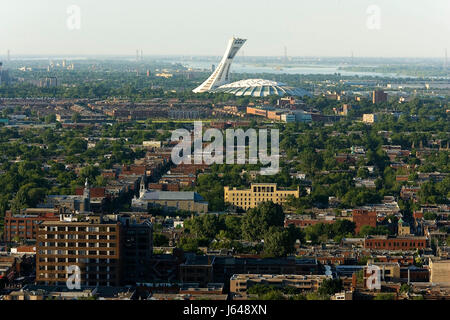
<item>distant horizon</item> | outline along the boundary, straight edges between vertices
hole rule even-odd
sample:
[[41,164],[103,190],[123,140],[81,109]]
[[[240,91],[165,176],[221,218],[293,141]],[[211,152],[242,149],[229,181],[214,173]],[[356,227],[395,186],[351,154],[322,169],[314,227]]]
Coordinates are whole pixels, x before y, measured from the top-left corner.
[[81,0],[5,0],[0,12],[0,56],[5,56],[7,49],[11,50],[11,55],[55,55],[88,56],[95,55],[132,56],[136,50],[143,50],[146,56],[221,56],[225,50],[228,39],[235,35],[248,40],[240,53],[248,56],[277,57],[286,55],[290,57],[345,57],[353,55],[357,57],[377,57],[396,58],[400,57],[443,58],[445,48],[450,49],[450,0],[434,0],[430,2],[419,0],[401,1],[379,0],[366,1],[356,0],[320,0],[313,2],[303,2],[288,0],[229,0],[225,3],[207,0],[138,1],[100,0],[95,1]]
[[[63,59],[78,58],[125,58],[136,59],[136,55],[130,54],[94,54],[96,53],[88,54],[32,54],[34,53],[26,54],[13,54],[12,51],[10,61],[16,61],[28,59],[40,59],[44,60],[50,58],[59,58]],[[413,60],[445,60],[445,56],[369,56],[337,56],[305,55],[303,56],[288,56],[289,59],[303,58],[314,59],[350,59],[352,58],[356,60],[361,59],[369,59],[392,60],[398,59]],[[195,58],[215,58],[220,59],[222,55],[215,55],[199,54],[195,55],[177,54],[143,54],[144,60],[147,58],[162,57],[167,57],[174,58],[178,57]],[[251,58],[284,58],[284,56],[278,55],[246,55],[244,59]],[[4,63],[7,59],[6,55],[0,55],[0,61]],[[241,60],[243,56],[238,56],[235,60]]]

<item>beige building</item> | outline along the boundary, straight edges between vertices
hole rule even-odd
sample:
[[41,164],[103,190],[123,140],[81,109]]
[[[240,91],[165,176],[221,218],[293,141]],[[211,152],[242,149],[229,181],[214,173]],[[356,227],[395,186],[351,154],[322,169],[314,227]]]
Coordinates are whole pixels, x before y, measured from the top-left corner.
[[429,265],[430,271],[430,282],[433,283],[446,283],[450,284],[450,260],[444,260],[430,259]]
[[274,275],[252,274],[235,274],[230,279],[230,292],[238,294],[247,294],[247,290],[252,286],[259,284],[262,285],[272,285],[280,288],[289,287],[300,289],[303,291],[317,291],[324,280],[331,277],[324,275]]
[[269,183],[261,183],[259,184],[252,184],[250,189],[242,190],[237,190],[237,188],[230,189],[230,187],[224,187],[224,201],[235,206],[246,210],[257,207],[261,202],[269,202],[271,201],[276,204],[282,204],[291,196],[299,199],[300,193],[299,187],[295,190],[286,190],[277,188],[277,184]]
[[370,258],[366,266],[370,266],[370,265],[378,267],[380,270],[381,281],[399,281],[400,279],[400,267],[399,263],[393,262],[375,262],[371,259]]
[[401,236],[407,236],[411,235],[411,229],[409,224],[403,221],[403,219],[400,219],[398,223],[398,235]]
[[373,114],[364,114],[363,117],[363,122],[366,123],[375,123],[377,120],[377,115]]
[[149,148],[161,148],[162,143],[160,142],[162,141],[149,140],[151,141],[143,141],[143,146]]

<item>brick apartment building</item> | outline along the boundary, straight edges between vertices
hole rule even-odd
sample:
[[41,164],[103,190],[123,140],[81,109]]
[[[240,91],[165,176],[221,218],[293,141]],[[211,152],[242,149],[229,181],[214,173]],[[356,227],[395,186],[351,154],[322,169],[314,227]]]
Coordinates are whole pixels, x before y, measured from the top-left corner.
[[368,236],[364,242],[364,248],[368,249],[385,250],[399,250],[397,251],[406,250],[425,249],[427,246],[427,241],[426,237],[404,236],[405,237],[385,236]]
[[363,226],[367,225],[372,227],[376,227],[377,225],[377,215],[376,211],[372,211],[356,209],[352,211],[353,221],[355,224],[355,233],[358,234]]
[[37,272],[36,281],[41,284],[52,285],[65,285],[67,278],[66,266],[74,265],[81,268],[81,285],[90,286],[103,286],[134,285],[140,281],[148,281],[152,277],[150,268],[153,251],[153,226],[148,219],[142,219],[138,216],[125,214],[121,215],[86,216],[79,221],[71,216],[63,216],[60,222],[44,222],[39,225],[37,250],[36,251],[36,268]]
[[308,217],[304,218],[303,216],[300,216],[296,217],[286,218],[285,221],[284,226],[287,227],[290,225],[294,225],[295,227],[304,228],[315,225],[320,223],[327,224],[332,224],[336,222],[336,220],[317,219],[309,218]]
[[67,267],[74,265],[81,269],[81,286],[120,286],[120,263],[121,225],[117,222],[104,222],[98,217],[90,217],[88,221],[79,222],[73,221],[47,221],[40,224],[37,233],[36,264],[36,283],[50,285],[64,285],[71,274],[68,274]]
[[36,240],[38,227],[38,223],[46,221],[59,221],[59,214],[57,209],[51,209],[29,208],[24,210],[19,214],[13,214],[10,210],[6,211],[4,219],[4,238],[5,242],[11,242],[17,240]]
[[374,90],[372,94],[372,100],[373,104],[381,103],[389,101],[388,100],[388,94],[381,90]]

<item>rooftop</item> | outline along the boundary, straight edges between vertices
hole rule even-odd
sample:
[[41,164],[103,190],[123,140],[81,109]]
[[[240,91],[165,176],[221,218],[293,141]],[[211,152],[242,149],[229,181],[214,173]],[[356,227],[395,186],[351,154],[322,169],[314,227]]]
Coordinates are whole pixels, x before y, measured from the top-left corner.
[[187,200],[191,200],[195,201],[200,202],[204,201],[203,197],[198,194],[199,193],[191,192],[168,191],[146,191],[146,193],[139,199],[144,200],[182,200],[180,201]]
[[288,86],[284,83],[269,80],[259,79],[247,79],[224,85],[218,88],[213,90],[213,92],[220,92],[233,94],[237,96],[243,96],[262,97],[274,95],[281,96],[310,96],[310,93],[303,89]]

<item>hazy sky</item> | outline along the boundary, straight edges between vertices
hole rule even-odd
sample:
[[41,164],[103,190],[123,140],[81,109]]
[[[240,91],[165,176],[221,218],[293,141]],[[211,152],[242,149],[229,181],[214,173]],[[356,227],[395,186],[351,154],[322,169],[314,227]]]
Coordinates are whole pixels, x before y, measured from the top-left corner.
[[[8,48],[12,54],[48,54],[71,55],[105,54],[110,55],[134,55],[137,48],[143,49],[145,55],[175,54],[192,55],[222,55],[229,38],[234,35],[249,39],[243,49],[246,56],[256,55],[263,56],[282,56],[286,45],[289,56],[349,56],[353,50],[355,56],[386,57],[444,57],[444,48],[450,49],[450,0],[247,0],[30,0],[0,0],[0,56],[4,57]],[[76,16],[66,13],[70,5],[76,5],[81,9],[79,29],[70,30],[67,24],[69,18],[72,27],[76,25]]]

